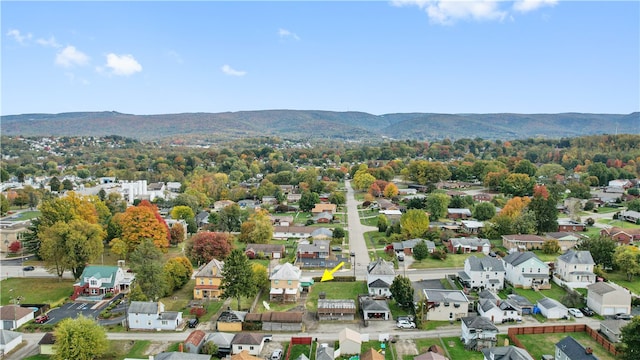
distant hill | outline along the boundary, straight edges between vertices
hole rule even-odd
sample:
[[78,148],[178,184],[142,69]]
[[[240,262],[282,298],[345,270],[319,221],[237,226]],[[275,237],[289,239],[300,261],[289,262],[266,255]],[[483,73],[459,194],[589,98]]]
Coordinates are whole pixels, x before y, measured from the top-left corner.
[[176,138],[215,141],[250,137],[271,136],[293,139],[374,140],[385,138],[426,140],[472,138],[512,140],[532,137],[555,138],[608,133],[640,134],[640,113],[622,114],[597,114],[575,113],[545,114],[459,114],[403,113],[376,115],[360,112],[341,112],[306,110],[264,110],[218,113],[193,113],[150,115],[136,115],[113,112],[80,112],[53,114],[29,114],[1,116],[1,131],[5,135],[40,136],[88,136],[119,135],[144,141]]

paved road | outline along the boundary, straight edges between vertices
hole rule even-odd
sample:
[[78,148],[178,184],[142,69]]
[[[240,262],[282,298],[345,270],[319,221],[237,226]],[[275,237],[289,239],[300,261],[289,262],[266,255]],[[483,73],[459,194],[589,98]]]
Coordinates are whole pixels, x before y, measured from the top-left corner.
[[[30,271],[24,271],[23,266],[17,265],[19,266],[12,265],[8,266],[2,263],[0,273],[0,279],[4,280],[8,278],[57,278],[57,275],[47,272],[44,268],[40,266],[36,266],[34,270]],[[63,279],[73,279],[73,275],[70,271],[66,271],[63,275]]]
[[358,209],[359,202],[355,199],[354,192],[349,179],[345,183],[347,191],[347,197],[346,202],[348,221],[348,227],[350,251],[354,254],[355,262],[356,262],[355,271],[357,280],[366,280],[366,270],[370,260],[367,246],[364,237],[364,233],[373,230],[377,230],[376,227],[361,225]]

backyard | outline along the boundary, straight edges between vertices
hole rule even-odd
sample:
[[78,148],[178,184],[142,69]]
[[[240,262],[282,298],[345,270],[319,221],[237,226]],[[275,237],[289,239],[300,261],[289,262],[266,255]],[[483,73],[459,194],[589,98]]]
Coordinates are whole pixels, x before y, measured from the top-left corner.
[[614,356],[608,352],[594,340],[585,332],[577,332],[573,333],[554,333],[530,335],[516,335],[522,344],[534,359],[540,359],[543,354],[555,354],[555,344],[567,336],[571,336],[581,344],[586,347],[590,347],[594,350],[594,354],[601,360],[615,360]]
[[49,279],[45,280],[36,278],[10,278],[0,282],[1,289],[0,291],[1,305],[6,305],[12,303],[14,298],[21,297],[20,303],[27,304],[48,304],[50,305],[60,303],[72,295],[74,280],[66,280]]
[[482,252],[472,252],[474,253],[456,254],[447,254],[447,258],[443,260],[434,259],[429,257],[426,259],[419,261],[414,261],[408,268],[415,269],[421,269],[444,268],[460,268],[464,267],[464,263],[467,258],[471,256],[475,256],[479,258],[486,257]]
[[367,290],[366,283],[361,281],[359,282],[342,282],[330,281],[328,282],[317,282],[312,286],[306,301],[306,309],[313,312],[317,311],[317,302],[320,293],[325,293],[327,299],[353,299],[357,301],[357,295],[362,294],[367,294]]

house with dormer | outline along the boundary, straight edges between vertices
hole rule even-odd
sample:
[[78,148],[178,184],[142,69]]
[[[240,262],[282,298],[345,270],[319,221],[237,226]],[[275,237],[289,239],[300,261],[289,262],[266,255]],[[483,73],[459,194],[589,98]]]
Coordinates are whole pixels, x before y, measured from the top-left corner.
[[573,288],[584,288],[588,285],[596,282],[596,276],[593,272],[595,263],[590,252],[586,251],[569,250],[558,257],[556,260],[554,268],[554,275],[556,276]]
[[176,330],[182,322],[182,312],[170,311],[166,311],[163,302],[154,302],[132,301],[127,308],[127,322],[130,329],[135,330]]
[[222,294],[221,283],[223,278],[222,271],[225,263],[216,259],[212,259],[209,263],[201,267],[195,275],[195,284],[193,292],[193,298],[197,300],[206,299],[216,299],[220,298]]
[[135,276],[131,274],[126,274],[121,267],[115,266],[104,266],[90,265],[84,269],[79,281],[74,284],[74,291],[71,297],[73,301],[80,296],[103,296],[107,294],[117,294],[128,289]]
[[522,319],[519,313],[519,309],[513,304],[509,300],[481,298],[478,301],[478,306],[477,310],[479,315],[488,318],[492,323],[498,324],[510,321],[521,321]]
[[527,289],[533,288],[540,289],[550,289],[551,287],[549,276],[549,266],[541,260],[532,252],[514,252],[503,258],[506,274],[505,279],[515,287]]
[[479,316],[461,317],[461,339],[464,344],[466,350],[480,351],[485,348],[490,348],[495,346],[497,342],[497,337],[499,330],[489,319]]
[[393,263],[380,258],[367,265],[367,282],[368,292],[370,296],[391,297],[390,287],[396,275]]
[[487,257],[479,258],[475,256],[471,256],[465,260],[464,267],[464,271],[459,272],[458,276],[466,288],[475,288],[480,290],[487,289],[495,291],[501,291],[504,287],[504,281],[506,272],[502,261],[499,259],[491,257]]
[[300,296],[302,290],[300,282],[302,271],[297,267],[288,262],[277,266],[272,271],[269,278],[271,283],[270,294],[270,301],[283,302],[297,302]]

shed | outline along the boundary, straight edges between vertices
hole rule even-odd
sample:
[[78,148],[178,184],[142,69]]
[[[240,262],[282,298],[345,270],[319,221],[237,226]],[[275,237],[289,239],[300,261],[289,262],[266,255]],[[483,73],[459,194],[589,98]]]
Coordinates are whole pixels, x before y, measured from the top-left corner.
[[185,352],[193,353],[198,354],[204,343],[206,335],[204,331],[200,330],[196,330],[191,332],[184,342],[184,346]]
[[568,317],[568,309],[557,300],[546,297],[537,301],[537,305],[542,315],[549,319],[558,319]]
[[318,299],[318,317],[320,321],[329,320],[355,320],[356,307],[354,299]]

